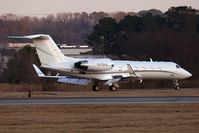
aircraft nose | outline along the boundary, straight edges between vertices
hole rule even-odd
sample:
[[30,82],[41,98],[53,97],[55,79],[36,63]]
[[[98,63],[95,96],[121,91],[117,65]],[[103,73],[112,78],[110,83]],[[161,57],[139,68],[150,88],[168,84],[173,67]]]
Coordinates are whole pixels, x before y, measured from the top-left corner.
[[184,75],[185,78],[188,78],[192,76],[193,75],[189,72],[185,70]]

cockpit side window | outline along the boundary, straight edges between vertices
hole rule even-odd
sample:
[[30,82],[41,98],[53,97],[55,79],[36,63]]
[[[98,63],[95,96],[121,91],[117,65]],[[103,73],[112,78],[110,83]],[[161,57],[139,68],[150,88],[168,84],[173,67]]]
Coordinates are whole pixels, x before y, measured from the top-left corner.
[[176,65],[176,68],[182,68],[178,65]]

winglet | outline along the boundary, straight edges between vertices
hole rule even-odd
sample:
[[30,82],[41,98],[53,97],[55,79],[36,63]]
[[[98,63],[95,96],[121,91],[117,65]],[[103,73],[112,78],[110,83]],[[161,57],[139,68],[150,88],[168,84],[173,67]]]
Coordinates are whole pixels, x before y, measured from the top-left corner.
[[140,76],[137,74],[135,72],[131,66],[130,64],[127,64],[128,71],[131,77],[135,77],[139,78]]
[[40,77],[45,77],[45,76],[38,67],[34,64],[33,65],[33,66],[39,78]]

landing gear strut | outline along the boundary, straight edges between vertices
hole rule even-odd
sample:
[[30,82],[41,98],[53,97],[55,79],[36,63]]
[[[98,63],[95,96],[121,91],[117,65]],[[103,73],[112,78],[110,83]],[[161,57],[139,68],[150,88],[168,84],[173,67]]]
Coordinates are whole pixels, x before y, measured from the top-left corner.
[[112,91],[116,91],[119,86],[118,83],[114,83],[109,85],[109,90]]
[[99,91],[100,89],[99,85],[93,85],[93,91]]
[[109,85],[109,90],[112,91],[116,91],[117,90],[116,86],[112,85],[110,87]]
[[92,86],[93,91],[99,91],[100,89],[99,84],[98,86],[98,81],[94,81],[94,83],[93,88]]
[[175,89],[178,90],[180,89],[179,85],[178,80],[173,80],[174,86]]

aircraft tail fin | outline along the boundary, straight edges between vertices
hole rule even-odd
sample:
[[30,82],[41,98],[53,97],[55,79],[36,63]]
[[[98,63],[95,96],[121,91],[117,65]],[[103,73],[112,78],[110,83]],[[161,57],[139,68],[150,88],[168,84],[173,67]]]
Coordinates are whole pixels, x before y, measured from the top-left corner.
[[45,34],[39,34],[35,35],[21,36],[9,36],[9,38],[29,39],[33,40],[33,44],[35,45],[36,50],[39,57],[39,59],[42,65],[48,65],[61,62],[62,60],[63,62],[66,57],[63,54],[50,36]]

